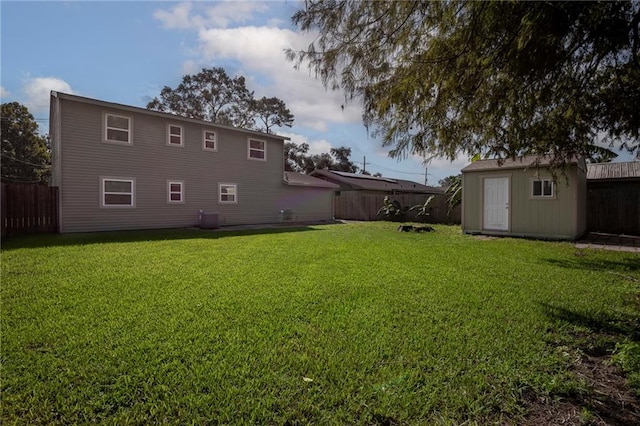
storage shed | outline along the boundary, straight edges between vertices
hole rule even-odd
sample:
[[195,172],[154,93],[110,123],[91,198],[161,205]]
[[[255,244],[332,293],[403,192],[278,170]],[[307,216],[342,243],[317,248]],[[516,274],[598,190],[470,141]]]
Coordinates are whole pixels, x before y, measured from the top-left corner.
[[630,162],[587,164],[587,195],[588,208],[587,219],[589,231],[617,234],[640,235],[640,160]]
[[559,173],[555,180],[549,168],[550,159],[542,158],[536,164],[536,157],[531,156],[512,160],[506,160],[501,164],[496,160],[480,160],[470,164],[462,169],[463,188],[462,215],[462,229],[464,233],[566,240],[577,240],[586,230],[586,165],[583,159],[571,161],[564,174]]

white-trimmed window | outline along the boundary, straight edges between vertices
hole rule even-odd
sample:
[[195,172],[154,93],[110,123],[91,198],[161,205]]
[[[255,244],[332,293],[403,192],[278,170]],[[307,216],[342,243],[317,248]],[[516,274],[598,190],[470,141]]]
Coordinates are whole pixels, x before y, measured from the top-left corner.
[[168,124],[167,127],[167,145],[183,147],[183,127],[178,125]]
[[237,203],[237,184],[221,183],[219,185],[219,203],[224,204],[233,204]]
[[131,144],[131,134],[132,120],[130,117],[106,113],[104,114],[104,141],[109,142],[125,144]]
[[262,140],[250,138],[248,140],[248,158],[252,160],[266,161],[266,141]]
[[532,198],[555,198],[555,187],[554,183],[552,179],[534,179],[530,182],[532,182],[532,193],[531,191]]
[[101,179],[101,207],[135,207],[135,179],[127,178],[109,178],[105,177]]
[[217,151],[217,136],[215,131],[209,130],[203,130],[203,150],[213,151]]
[[184,182],[175,180],[167,180],[167,202],[173,204],[184,203]]

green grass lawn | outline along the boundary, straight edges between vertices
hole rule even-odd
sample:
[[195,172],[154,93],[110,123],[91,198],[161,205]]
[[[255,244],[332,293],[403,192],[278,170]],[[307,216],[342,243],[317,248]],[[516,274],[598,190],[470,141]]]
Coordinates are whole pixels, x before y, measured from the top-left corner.
[[[435,234],[398,233],[394,223],[381,222],[239,232],[208,232],[192,230],[16,237],[3,244],[1,297],[2,423],[61,424],[105,422],[111,424],[188,423],[261,424],[448,424],[516,421],[526,415],[526,403],[534,397],[559,398],[588,390],[568,369],[581,343],[579,336],[597,334],[606,351],[638,344],[640,257],[636,254],[574,249],[573,244],[509,239],[482,240],[461,234],[458,227],[437,226]],[[627,353],[627,365],[640,361]]]

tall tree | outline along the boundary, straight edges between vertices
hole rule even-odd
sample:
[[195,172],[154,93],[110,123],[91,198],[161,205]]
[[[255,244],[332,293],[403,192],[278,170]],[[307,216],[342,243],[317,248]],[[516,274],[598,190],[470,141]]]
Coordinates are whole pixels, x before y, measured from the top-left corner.
[[619,143],[631,152],[638,150],[640,137],[640,2],[555,2],[399,1],[309,0],[291,19],[303,30],[320,33],[306,51],[287,50],[287,57],[299,66],[306,62],[327,87],[344,89],[347,99],[359,98],[364,103],[364,124],[389,147],[391,156],[400,157],[415,154],[453,159],[462,154],[504,158],[527,154],[553,154],[555,163],[562,163],[572,156],[593,154],[596,141]]
[[309,160],[307,154],[310,146],[306,143],[298,144],[289,141],[284,143],[285,171],[304,172],[306,168],[306,165]]
[[33,116],[26,107],[16,102],[1,104],[1,134],[1,176],[3,182],[32,183],[47,183],[50,175],[50,155],[46,138],[38,134],[38,126]]
[[299,172],[308,174],[316,169],[334,170],[339,171],[354,173],[358,172],[358,168],[350,159],[351,149],[347,147],[330,148],[330,153],[308,154],[309,146],[306,142],[299,145],[293,142],[285,142],[284,147],[285,170]]
[[280,99],[275,97],[269,98],[263,97],[256,101],[254,107],[256,119],[258,123],[258,130],[263,131],[266,133],[272,133],[272,129],[274,126],[281,127],[292,127],[294,120],[294,116],[286,106],[284,102]]
[[[253,92],[248,90],[244,76],[230,77],[222,67],[215,68],[204,68],[197,74],[184,76],[181,82],[175,89],[167,86],[162,89],[159,96],[151,100],[147,105],[147,109],[171,113],[183,116],[237,127],[262,130],[269,133],[274,126],[292,126],[294,118],[282,100],[275,98],[263,98],[259,100],[255,100]],[[262,125],[257,125],[258,120]]]
[[147,109],[172,113],[186,117],[233,125],[238,121],[249,121],[238,117],[238,111],[233,111],[234,106],[240,107],[244,106],[248,109],[254,93],[249,91],[246,87],[244,76],[230,78],[224,69],[219,67],[208,69],[204,68],[197,74],[184,76],[181,83],[174,89],[166,85],[162,90],[160,95],[147,104]]
[[330,151],[331,155],[335,160],[332,165],[333,170],[351,173],[356,173],[359,169],[350,159],[351,152],[351,148],[345,147],[340,147],[336,148],[331,148]]

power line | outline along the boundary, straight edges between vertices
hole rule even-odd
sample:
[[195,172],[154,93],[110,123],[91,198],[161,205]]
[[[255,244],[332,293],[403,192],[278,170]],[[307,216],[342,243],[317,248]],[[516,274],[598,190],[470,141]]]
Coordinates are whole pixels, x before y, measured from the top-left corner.
[[7,159],[22,163],[28,165],[40,168],[46,169],[51,167],[51,165],[36,164],[32,163],[9,156],[5,155],[5,159]]

